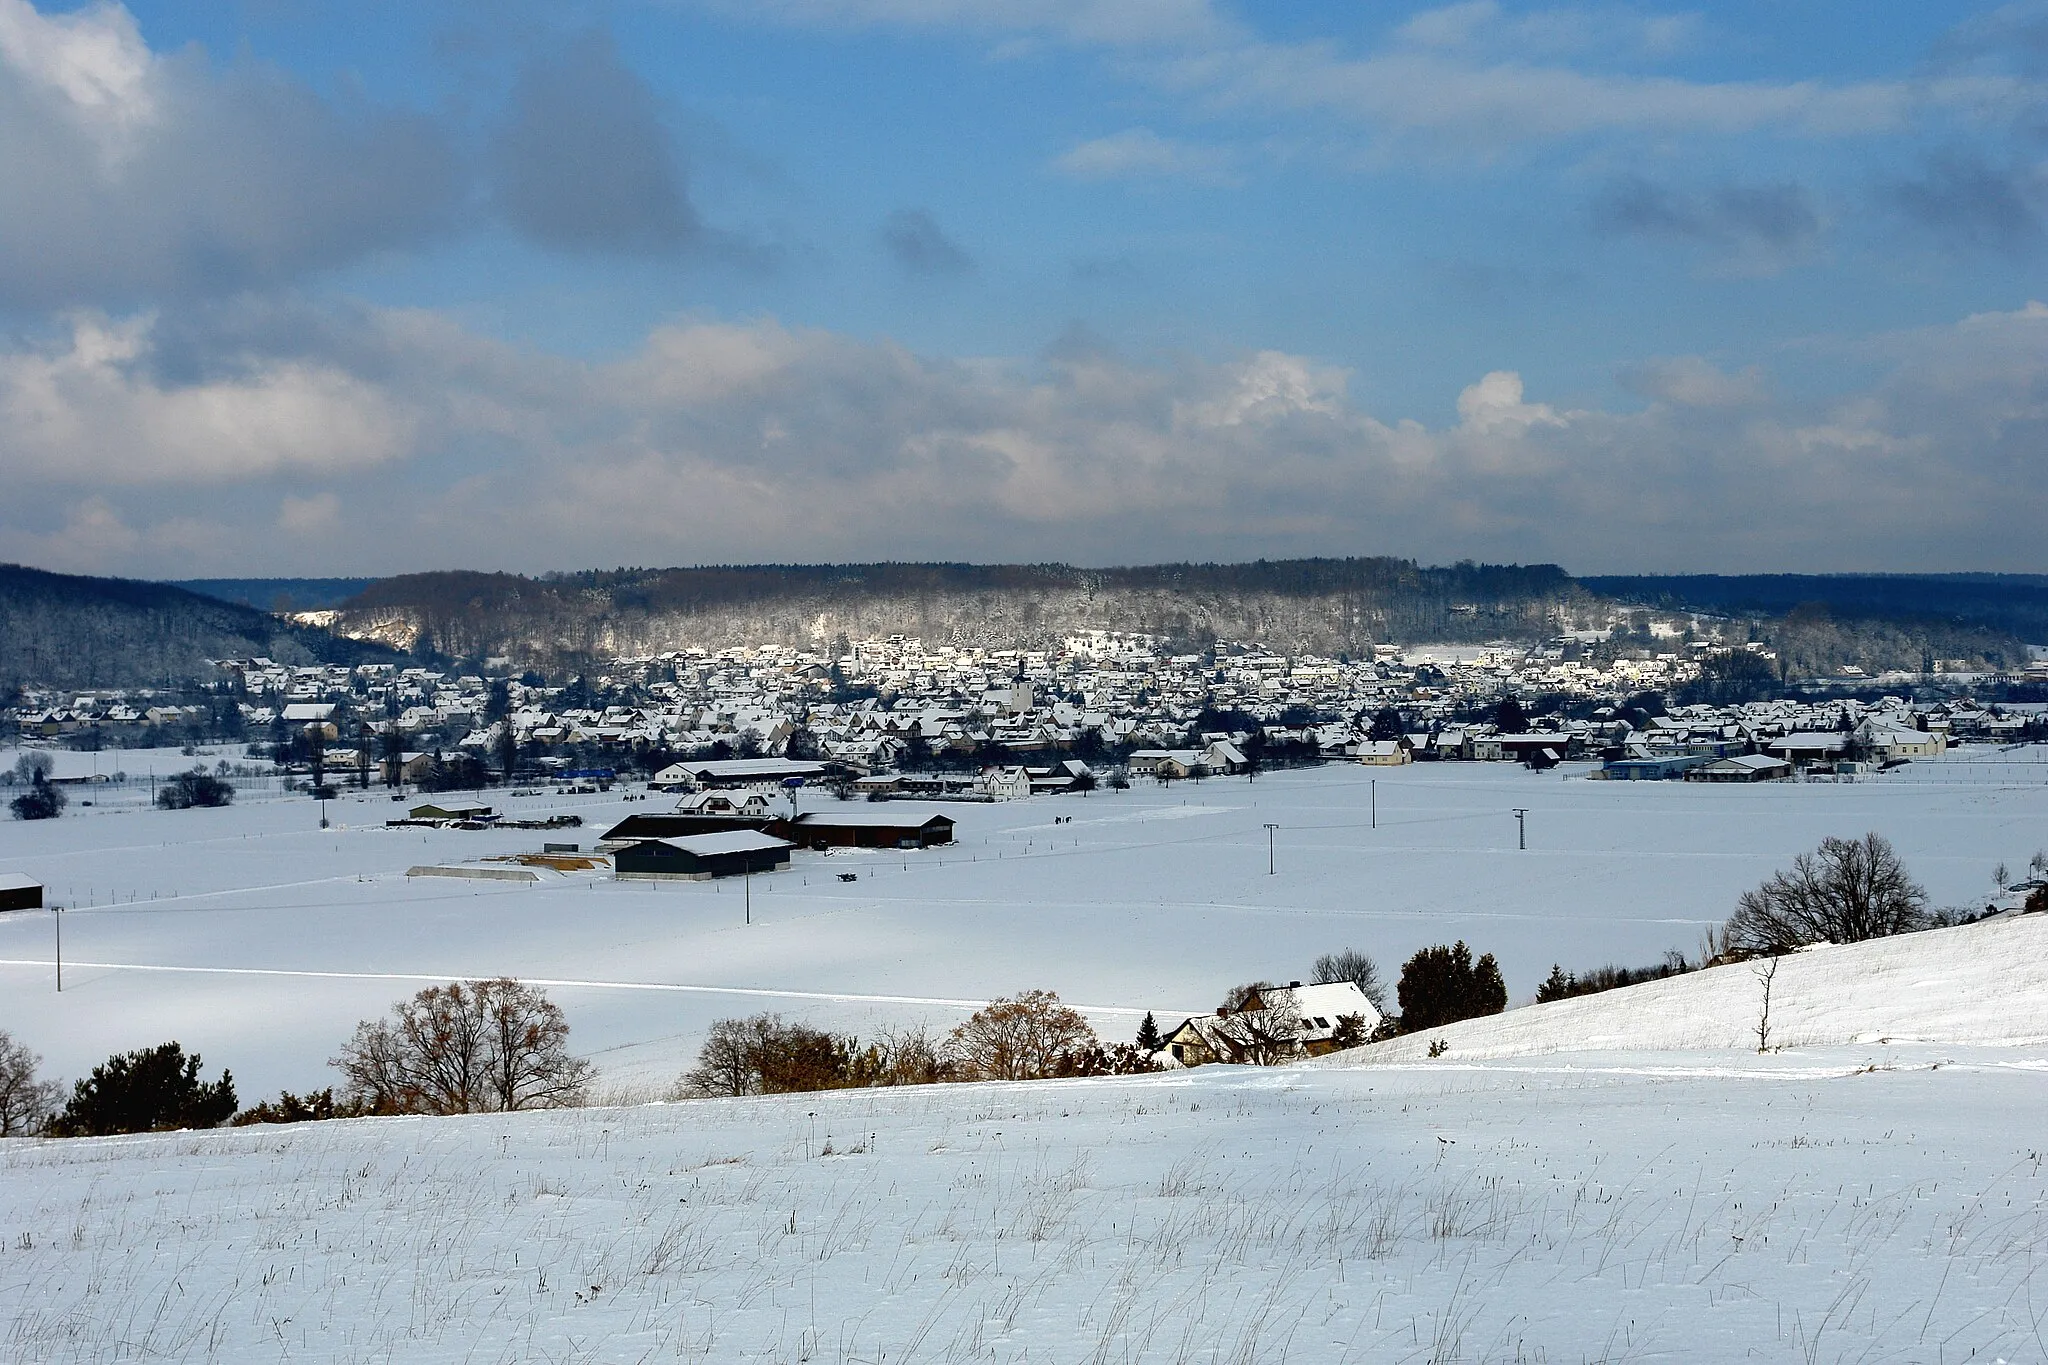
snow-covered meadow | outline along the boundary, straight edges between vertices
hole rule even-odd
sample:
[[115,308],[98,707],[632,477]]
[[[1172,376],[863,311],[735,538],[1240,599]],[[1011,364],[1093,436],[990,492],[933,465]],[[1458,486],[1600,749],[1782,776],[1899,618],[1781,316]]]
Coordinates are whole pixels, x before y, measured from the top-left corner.
[[2039,1361],[2048,1337],[2048,1187],[2040,1122],[2048,1050],[1871,1048],[1709,1059],[1632,1055],[1324,1070],[1223,1068],[1110,1080],[859,1092],[438,1120],[369,1120],[59,1143],[0,1142],[0,1356],[16,1361],[601,1362],[1163,1362],[1238,1365],[1352,1361]]
[[[927,853],[802,855],[791,870],[753,879],[750,925],[740,885],[619,883],[600,876],[552,876],[534,888],[405,877],[408,866],[523,851],[566,836],[588,845],[617,818],[667,804],[612,796],[490,797],[513,815],[582,814],[587,825],[565,834],[384,828],[404,807],[377,790],[331,803],[325,832],[313,801],[251,793],[227,810],[157,811],[132,802],[73,809],[56,822],[0,822],[0,869],[38,875],[64,906],[65,993],[54,993],[52,914],[0,914],[0,1024],[72,1077],[112,1052],[175,1039],[234,1071],[244,1097],[329,1084],[327,1061],[357,1022],[431,982],[504,973],[545,982],[608,1081],[660,1087],[687,1064],[711,1019],[768,1009],[847,1031],[922,1020],[943,1030],[990,996],[1043,986],[1084,1007],[1105,1035],[1127,1038],[1147,1008],[1163,1020],[1210,1007],[1237,981],[1304,977],[1316,954],[1348,946],[1372,952],[1391,973],[1415,948],[1459,938],[1500,958],[1513,998],[1525,1001],[1551,965],[1647,964],[1673,948],[1691,952],[1742,892],[1829,834],[1886,833],[1938,904],[1983,905],[1998,862],[2017,870],[2048,841],[2048,750],[1964,752],[1855,784],[1608,783],[1496,764],[1431,764],[1376,771],[1343,767],[992,805],[951,805],[961,842]],[[1528,850],[1517,851],[1514,807],[1528,808]]]

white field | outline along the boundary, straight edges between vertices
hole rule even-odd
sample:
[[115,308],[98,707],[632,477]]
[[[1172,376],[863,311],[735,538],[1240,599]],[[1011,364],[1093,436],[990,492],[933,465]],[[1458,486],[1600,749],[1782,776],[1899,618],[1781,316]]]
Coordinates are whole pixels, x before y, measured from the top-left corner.
[[[591,842],[617,818],[670,804],[608,797],[486,798],[521,816],[575,810],[587,825],[566,833],[391,830],[381,824],[406,808],[377,791],[331,804],[335,829],[319,831],[316,803],[253,794],[228,810],[165,812],[144,808],[145,790],[46,822],[0,821],[0,870],[36,874],[64,906],[65,992],[54,993],[52,914],[0,913],[0,1025],[45,1056],[51,1072],[74,1078],[112,1052],[175,1038],[234,1073],[244,1098],[329,1084],[327,1062],[358,1021],[433,981],[503,974],[544,981],[572,1020],[573,1041],[613,1082],[661,1086],[688,1063],[711,1019],[766,1009],[853,1031],[921,1019],[943,1029],[993,995],[1044,986],[1085,1007],[1105,1035],[1127,1037],[1148,1008],[1165,1024],[1214,1004],[1236,981],[1304,978],[1316,954],[1349,945],[1374,953],[1390,976],[1415,948],[1460,938],[1499,957],[1515,1000],[1527,1000],[1551,965],[1648,964],[1672,947],[1695,953],[1704,928],[1725,918],[1738,894],[1829,834],[1885,833],[1939,904],[1984,904],[1999,861],[2018,872],[2048,840],[2048,749],[1920,763],[1868,782],[1746,786],[1595,782],[1497,764],[1426,764],[1378,771],[1344,767],[1000,804],[939,806],[959,821],[959,845],[920,853],[801,854],[791,870],[753,879],[751,926],[737,883],[626,884],[595,876],[551,877],[537,888],[404,877],[406,867],[537,848],[551,838]],[[1848,1041],[1886,1026],[1859,1024],[1801,1042]],[[1517,851],[1515,807],[1528,808],[1529,849]],[[161,751],[148,758],[166,773],[189,761]],[[1267,822],[1275,823],[1275,875],[1267,875]]]
[[[2030,1361],[2048,1358],[2048,1176],[2041,1127],[2048,1070],[2048,916],[2028,916],[1788,958],[1773,986],[1777,1052],[1753,1050],[1759,985],[1743,966],[1451,1027],[1435,1060],[1417,1038],[1294,1069],[1219,1068],[1108,1080],[856,1092],[438,1120],[377,1120],[68,1142],[0,1141],[0,1359],[30,1361],[1095,1362],[1236,1365],[1353,1361]],[[1380,829],[1365,828],[1369,774],[1345,770],[997,807],[955,807],[966,842],[945,854],[837,856],[757,883],[751,928],[732,889],[568,881],[532,891],[403,880],[404,865],[536,844],[542,836],[364,829],[390,802],[337,807],[354,828],[320,834],[304,801],[185,813],[96,811],[5,831],[0,867],[39,871],[88,908],[65,914],[67,953],[118,966],[70,967],[62,1000],[49,991],[48,914],[1,918],[1,1023],[71,1073],[113,1050],[176,1037],[235,1067],[246,1091],[325,1083],[320,1064],[355,1020],[428,979],[505,972],[546,978],[612,1077],[661,1081],[689,1058],[706,1018],[764,1006],[843,1026],[922,1015],[942,1025],[988,993],[1044,983],[1099,1008],[1198,1007],[1244,976],[1298,974],[1315,952],[1350,942],[1395,963],[1415,946],[1458,936],[1499,953],[1520,995],[1551,962],[1646,961],[1724,915],[1735,894],[1827,833],[1887,832],[1939,901],[1981,901],[1995,861],[2021,866],[2045,831],[2043,773],[1941,764],[1868,784],[1751,788],[1561,781],[1500,767],[1427,767],[1379,774]],[[1531,809],[1531,850],[1514,850],[1512,805]],[[1279,823],[1277,875],[1265,875],[1265,822]],[[654,804],[605,802],[593,821]]]

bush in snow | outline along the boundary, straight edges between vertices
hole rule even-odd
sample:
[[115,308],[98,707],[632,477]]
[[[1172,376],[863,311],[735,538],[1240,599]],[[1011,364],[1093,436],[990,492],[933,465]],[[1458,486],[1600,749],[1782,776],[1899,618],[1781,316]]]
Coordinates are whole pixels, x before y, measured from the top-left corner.
[[1608,965],[1581,973],[1567,974],[1555,963],[1550,976],[1537,988],[1536,1001],[1540,1003],[1593,994],[1682,974],[1694,969],[1681,952],[1673,951],[1659,965],[1642,968],[1628,968],[1616,965]]
[[1856,841],[1827,837],[1814,853],[1798,855],[1790,871],[1777,873],[1756,889],[1743,894],[1724,931],[1724,950],[1736,958],[1776,955],[1815,943],[1851,943],[1927,928],[1927,895],[1908,875],[1889,841],[1872,831]]
[[538,989],[505,977],[429,988],[393,1006],[390,1019],[363,1020],[339,1057],[332,1060],[347,1082],[347,1102],[368,1113],[447,1114],[572,1107],[583,1101],[592,1072],[591,1064],[567,1052],[569,1027],[561,1010]]
[[223,807],[232,803],[236,792],[233,785],[216,776],[207,774],[202,767],[177,774],[158,790],[155,804],[162,809],[179,810],[201,807]]
[[37,1079],[36,1069],[41,1059],[5,1032],[0,1030],[0,1137],[26,1135],[40,1132],[57,1106],[61,1093],[57,1082]]
[[1419,951],[1405,963],[1397,987],[1402,1033],[1414,1033],[1471,1018],[1501,1013],[1506,1007],[1506,987],[1493,955],[1485,954],[1475,962],[1467,945],[1461,939],[1453,947],[1435,946]]
[[13,817],[18,820],[37,820],[55,818],[60,815],[68,801],[62,790],[48,783],[42,771],[37,769],[33,774],[29,791],[12,799],[9,805]]
[[345,1100],[337,1101],[332,1089],[328,1088],[302,1096],[283,1090],[276,1100],[266,1100],[234,1116],[230,1121],[230,1126],[246,1126],[263,1123],[286,1124],[358,1117],[367,1112]]
[[198,1079],[203,1059],[197,1054],[187,1056],[175,1040],[154,1048],[115,1055],[74,1085],[73,1095],[48,1129],[55,1136],[88,1136],[217,1127],[235,1113],[237,1105],[231,1074],[224,1070],[219,1081],[207,1083]]
[[718,1097],[932,1083],[953,1078],[953,1069],[940,1042],[919,1029],[883,1033],[871,1040],[833,1034],[801,1023],[788,1023],[778,1014],[763,1013],[748,1018],[719,1020],[711,1026],[695,1066],[682,1077],[676,1089],[677,1097]]
[[1055,992],[1034,990],[995,1000],[953,1030],[949,1038],[949,1053],[963,1080],[1030,1080],[1058,1076],[1072,1067],[1074,1055],[1098,1042],[1091,1027],[1079,1013],[1061,1003]]

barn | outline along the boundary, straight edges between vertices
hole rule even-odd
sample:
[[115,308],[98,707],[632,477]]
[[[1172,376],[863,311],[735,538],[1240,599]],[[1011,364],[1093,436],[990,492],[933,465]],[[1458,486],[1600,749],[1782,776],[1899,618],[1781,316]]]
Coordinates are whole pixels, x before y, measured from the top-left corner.
[[800,815],[794,820],[776,820],[768,828],[800,845],[815,848],[838,847],[895,849],[929,847],[953,843],[955,822],[949,817],[937,814],[881,811],[814,812]]
[[601,851],[617,850],[647,840],[683,838],[735,831],[763,831],[770,821],[764,816],[660,813],[629,816],[606,831],[599,840],[598,847]]
[[734,830],[725,832],[643,840],[619,850],[613,857],[615,877],[621,880],[702,880],[774,870],[789,865],[791,843],[756,831]]
[[44,903],[44,888],[41,883],[23,874],[0,872],[0,911],[43,908]]

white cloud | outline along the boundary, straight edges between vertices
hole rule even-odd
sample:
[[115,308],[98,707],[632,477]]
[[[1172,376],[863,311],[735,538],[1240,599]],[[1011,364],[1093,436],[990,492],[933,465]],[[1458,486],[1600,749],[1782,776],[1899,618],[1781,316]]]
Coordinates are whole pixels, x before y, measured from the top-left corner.
[[75,320],[68,344],[0,356],[0,462],[16,479],[131,484],[218,483],[264,477],[286,471],[333,471],[378,464],[396,458],[408,448],[410,421],[379,387],[332,366],[276,357],[257,358],[220,377],[179,385],[151,375],[151,323],[146,318],[117,323],[86,315]]
[[[183,324],[180,344],[206,379],[151,378],[152,341],[166,325],[91,323],[64,347],[0,356],[10,494],[0,513],[0,555],[35,559],[60,548],[47,527],[71,523],[66,566],[165,574],[202,560],[226,572],[310,568],[307,545],[347,546],[351,567],[380,572],[453,563],[535,569],[604,563],[933,558],[1115,562],[1361,552],[1541,560],[1598,568],[2024,568],[2048,502],[2048,308],[2030,307],[1880,341],[1891,373],[1862,391],[1824,402],[1776,396],[1764,376],[1684,357],[1635,367],[1627,382],[1656,401],[1633,413],[1550,403],[1507,369],[1477,377],[1458,397],[1456,422],[1438,427],[1363,412],[1346,394],[1344,372],[1284,352],[1138,363],[1093,346],[1040,362],[929,358],[894,345],[773,323],[681,322],[655,330],[632,356],[594,364],[477,339],[433,314],[368,312],[315,326]],[[55,394],[57,415],[22,405]],[[291,335],[268,352],[248,339]]]
[[1076,145],[1053,161],[1053,168],[1069,177],[1089,181],[1129,179],[1172,179],[1225,185],[1238,183],[1235,155],[1227,149],[1165,138],[1149,128],[1138,127]]

